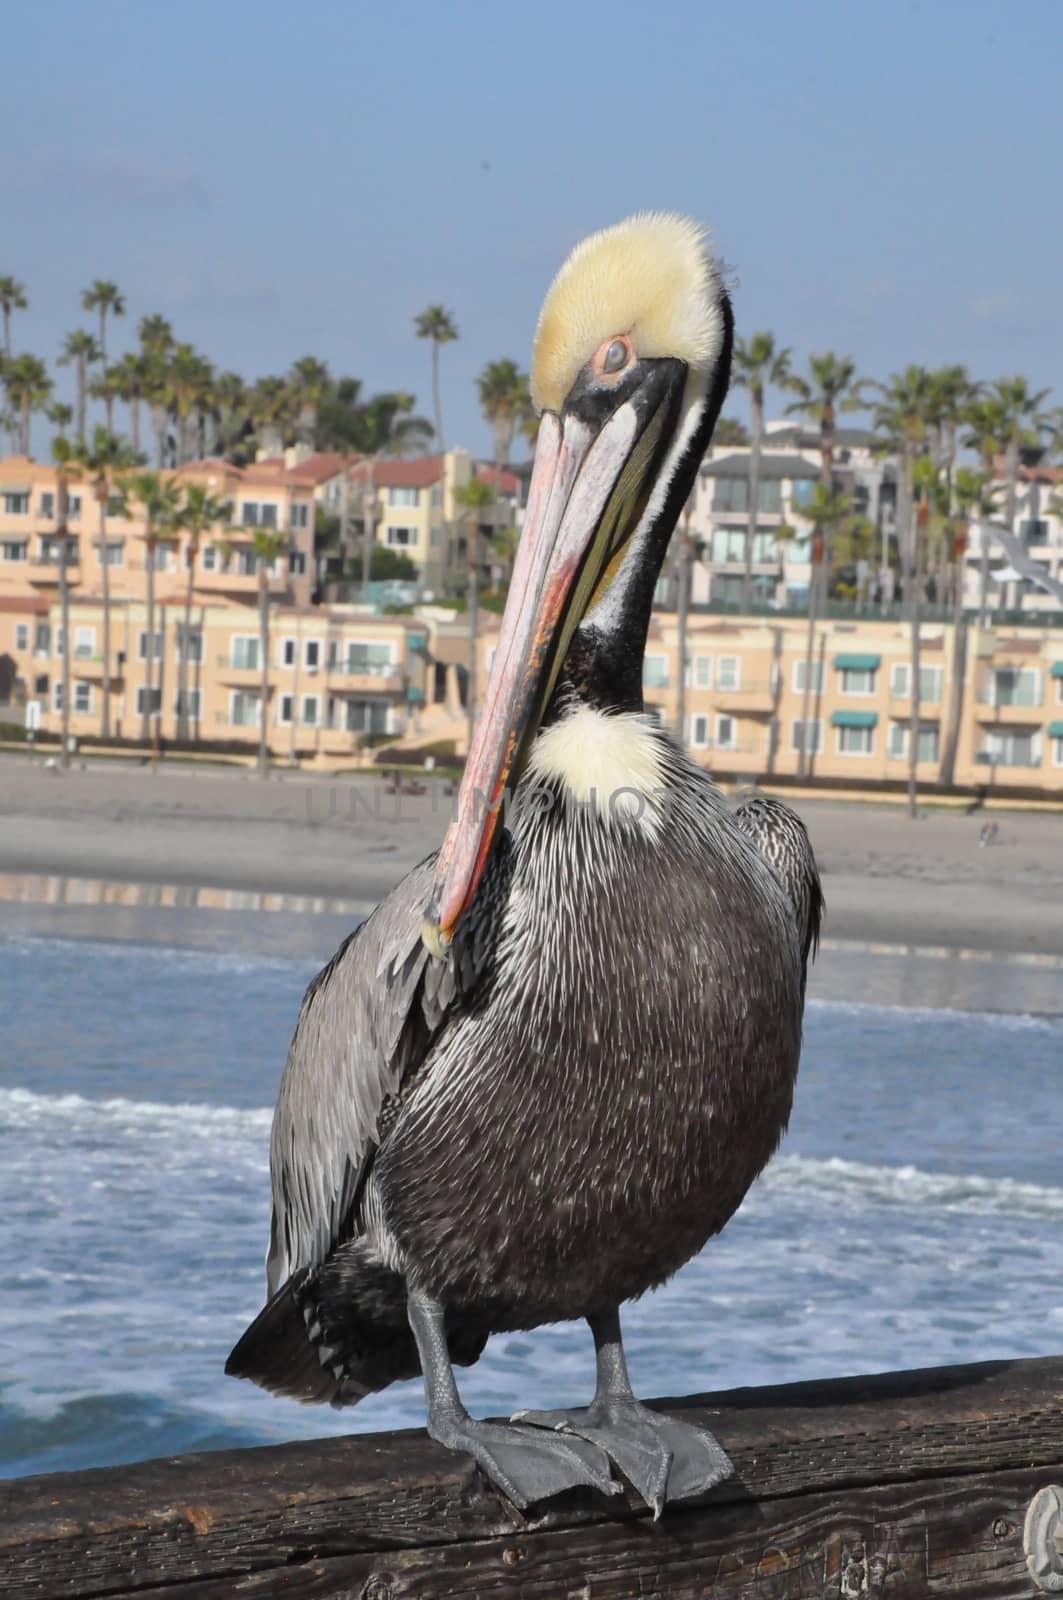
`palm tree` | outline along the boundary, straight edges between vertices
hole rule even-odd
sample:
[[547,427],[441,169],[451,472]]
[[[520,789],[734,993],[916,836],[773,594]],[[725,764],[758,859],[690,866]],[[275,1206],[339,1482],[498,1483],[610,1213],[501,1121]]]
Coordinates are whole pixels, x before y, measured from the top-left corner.
[[285,534],[281,531],[256,529],[252,536],[252,547],[257,559],[260,669],[261,673],[258,766],[259,775],[266,778],[269,772],[268,723],[270,654],[270,603],[268,579],[268,566],[285,548]]
[[994,493],[990,476],[962,466],[955,471],[951,485],[951,497],[954,513],[952,524],[952,563],[953,641],[949,705],[938,778],[941,787],[950,787],[953,783],[965,692],[967,649],[967,621],[964,606],[963,570],[969,523],[973,516],[983,521],[995,514]]
[[495,501],[494,489],[481,478],[473,477],[468,483],[454,491],[454,499],[468,514],[467,561],[467,614],[469,634],[468,672],[466,701],[468,749],[471,750],[476,718],[477,682],[479,523],[482,510]]
[[97,311],[99,319],[99,345],[101,362],[106,362],[106,322],[108,314],[118,317],[125,314],[125,301],[116,284],[107,280],[96,280],[82,293],[81,304],[85,311]]
[[453,316],[440,304],[433,304],[415,318],[414,322],[417,338],[430,339],[432,348],[432,377],[433,409],[436,444],[441,456],[445,454],[439,379],[439,352],[442,345],[458,340],[459,334]]
[[115,374],[114,385],[115,393],[126,405],[128,409],[130,447],[135,455],[140,455],[140,403],[145,398],[147,362],[143,354],[128,351],[116,366],[109,370]]
[[1031,391],[1025,377],[1017,375],[1011,378],[997,380],[992,386],[992,396],[998,403],[1002,420],[1002,439],[1005,457],[1005,521],[1010,533],[1015,531],[1017,488],[1021,449],[1024,445],[1039,444],[1039,435],[1047,420],[1042,408],[1050,390]]
[[312,356],[305,356],[294,363],[289,374],[288,382],[292,405],[296,418],[298,432],[301,442],[314,446],[318,413],[321,402],[331,383],[330,375],[326,364]]
[[375,541],[375,481],[377,460],[401,455],[412,448],[425,448],[432,435],[432,425],[425,419],[413,414],[415,397],[402,391],[380,393],[357,407],[355,437],[359,439],[362,455],[368,458],[362,564],[362,584],[364,593],[370,580],[371,556]]
[[492,428],[496,494],[495,507],[495,533],[500,532],[503,513],[501,495],[501,475],[509,460],[515,429],[530,410],[528,378],[512,360],[504,359],[487,363],[476,382],[482,411]]
[[66,431],[73,418],[73,408],[68,404],[61,402],[55,402],[46,409],[45,415],[58,431],[58,438],[66,440]]
[[264,447],[268,438],[271,449],[275,447],[279,437],[279,444],[283,449],[283,435],[291,420],[292,398],[290,387],[284,379],[276,376],[269,376],[258,379],[249,395],[250,413],[260,447]]
[[[69,552],[68,511],[68,483],[80,474],[77,446],[71,443],[62,430],[52,443],[52,457],[56,470],[56,508],[60,617],[62,643],[61,690],[61,730],[60,767],[69,768],[70,754],[69,720],[71,682],[70,659],[70,599],[68,569]],[[53,414],[64,410],[67,414],[62,426],[69,425],[71,408],[57,405],[52,408]]]
[[220,523],[228,524],[232,513],[232,503],[212,496],[204,484],[188,484],[184,492],[184,500],[173,522],[174,530],[187,532],[187,578],[182,642],[178,660],[178,708],[177,729],[178,739],[187,740],[189,736],[187,665],[191,650],[191,619],[195,579],[195,570],[202,538],[206,531]]
[[[980,391],[965,407],[964,418],[969,430],[963,441],[966,446],[975,450],[980,460],[982,476],[989,482],[995,475],[997,457],[1003,452],[1007,420],[1004,407],[997,396]],[[990,542],[983,527],[981,531],[980,570],[979,626],[984,627],[988,612],[989,566]]]
[[114,407],[116,402],[124,397],[124,382],[121,369],[117,366],[111,366],[102,369],[94,378],[89,381],[88,390],[89,396],[103,403],[105,414],[105,429],[108,434],[114,434]]
[[[165,382],[169,405],[176,419],[177,449],[177,464],[181,465],[192,458],[192,451],[201,431],[203,413],[206,409],[212,374],[211,363],[186,343],[178,343],[174,347],[165,368]],[[193,415],[197,418],[195,432],[192,425]]]
[[[103,428],[96,426],[90,445],[79,448],[78,456],[87,476],[91,479],[98,510],[98,530],[96,542],[101,571],[103,626],[101,737],[106,742],[110,737],[110,696],[111,674],[110,625],[110,567],[107,543],[107,519],[109,502],[114,495],[116,479],[134,464],[131,453],[126,446]],[[124,497],[119,490],[119,497],[124,503]]]
[[58,361],[59,366],[74,365],[76,382],[76,418],[75,437],[81,444],[85,442],[87,375],[88,364],[100,358],[100,349],[94,336],[85,330],[76,330],[66,336]]
[[740,337],[735,341],[732,371],[734,381],[749,390],[751,421],[751,443],[748,478],[748,517],[742,595],[743,610],[749,611],[752,598],[752,567],[759,506],[760,469],[764,422],[764,393],[766,384],[784,388],[790,386],[790,349],[776,350],[773,334],[767,331],[754,333],[748,342]]
[[147,356],[154,355],[168,356],[174,345],[173,331],[169,320],[160,314],[152,314],[142,318],[138,325],[138,336],[143,354]]
[[172,328],[169,320],[158,313],[141,318],[138,329],[141,351],[142,373],[141,378],[143,397],[148,403],[152,429],[156,440],[156,469],[161,470],[165,463],[170,401],[166,370],[174,344]]
[[712,443],[717,446],[732,447],[743,447],[749,445],[750,441],[749,432],[739,420],[731,417],[721,417],[713,430]]
[[155,560],[160,538],[174,538],[180,497],[176,483],[163,477],[157,472],[143,471],[123,481],[126,492],[143,509],[145,520],[147,634],[146,679],[141,724],[141,738],[146,744],[150,739],[152,725],[155,651]]
[[[809,748],[809,736],[812,682],[812,668],[818,612],[816,593],[821,586],[826,597],[830,555],[838,537],[862,520],[854,516],[849,498],[818,481],[808,502],[801,507],[801,516],[811,523],[809,558],[810,575],[804,683],[802,705],[802,746],[799,752],[799,777],[812,777],[814,769],[814,751]],[[812,575],[819,570],[823,581],[818,584]],[[822,689],[821,683],[817,692],[817,702]]]
[[212,382],[210,395],[214,434],[212,449],[228,459],[248,430],[250,418],[248,390],[243,378],[235,372],[227,371],[218,375]]
[[[13,310],[28,309],[28,302],[24,286],[11,275],[0,276],[0,309],[3,319],[3,348],[0,368],[6,367],[12,358],[11,335],[11,317]],[[14,418],[8,411],[3,418],[13,448],[15,443],[14,426]]]
[[931,434],[931,457],[942,466],[950,492],[957,451],[957,427],[965,417],[967,408],[976,393],[976,387],[971,381],[965,366],[949,365],[929,372],[929,391],[926,415]]
[[4,379],[8,404],[13,414],[19,415],[19,447],[21,455],[30,456],[30,431],[32,414],[44,407],[52,391],[53,385],[44,362],[31,354],[22,354],[4,363]]

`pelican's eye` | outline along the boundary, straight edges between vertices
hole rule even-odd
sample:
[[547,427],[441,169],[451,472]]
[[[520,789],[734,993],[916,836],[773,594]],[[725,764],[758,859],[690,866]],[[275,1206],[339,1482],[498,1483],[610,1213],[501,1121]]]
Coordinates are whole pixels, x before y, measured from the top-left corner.
[[591,367],[597,376],[613,378],[625,370],[634,358],[634,352],[630,340],[622,335],[602,343],[591,362]]

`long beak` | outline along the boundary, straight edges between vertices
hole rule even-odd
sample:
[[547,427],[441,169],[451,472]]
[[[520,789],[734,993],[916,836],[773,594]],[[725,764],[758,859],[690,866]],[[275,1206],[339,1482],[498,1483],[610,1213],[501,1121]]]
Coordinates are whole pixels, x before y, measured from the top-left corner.
[[667,412],[667,390],[647,416],[647,406],[625,401],[598,430],[574,413],[545,414],[539,431],[524,525],[494,659],[452,822],[440,851],[422,935],[432,955],[442,956],[475,892],[495,837],[507,786],[519,776],[525,753],[543,717],[572,635],[590,604],[608,563],[618,556],[633,531],[646,500]]

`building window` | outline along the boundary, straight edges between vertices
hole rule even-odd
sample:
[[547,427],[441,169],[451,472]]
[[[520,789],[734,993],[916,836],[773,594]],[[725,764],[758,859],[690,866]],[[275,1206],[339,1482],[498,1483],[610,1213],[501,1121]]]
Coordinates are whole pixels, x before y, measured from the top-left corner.
[[295,638],[286,638],[281,641],[280,650],[280,666],[288,668],[294,667],[296,662],[297,642]]
[[257,636],[234,636],[230,642],[230,666],[237,669],[254,670],[259,668],[259,640]]
[[82,501],[80,494],[69,494],[67,502],[67,514],[68,520],[76,520],[80,517]]
[[86,682],[76,682],[74,688],[74,694],[73,709],[75,713],[87,715],[91,713],[92,705],[92,694],[91,685]]
[[818,719],[810,719],[807,725],[802,719],[794,719],[791,724],[791,748],[795,753],[818,754],[822,747],[822,722]]
[[293,696],[289,694],[284,694],[279,697],[278,708],[278,722],[282,725],[291,725],[293,718]]
[[387,489],[387,505],[397,507],[415,507],[419,505],[419,489],[415,487],[392,486]]
[[[938,664],[920,667],[920,701],[926,703],[940,703],[943,668]],[[908,698],[910,694],[911,673],[910,662],[895,662],[891,665],[890,688],[891,698]]]
[[1063,767],[1063,736],[1053,736],[1052,741],[1052,759],[1054,767]]
[[212,544],[205,544],[200,553],[202,570],[210,572],[217,570],[217,548]]
[[[939,759],[939,725],[935,723],[919,723],[919,730],[917,759],[918,763],[936,763]],[[889,754],[892,759],[906,759],[909,753],[910,731],[910,722],[894,721],[890,724],[889,741]]]
[[278,526],[278,507],[276,503],[246,501],[241,504],[241,527],[257,527],[275,530]]
[[1019,730],[990,730],[983,736],[982,753],[993,763],[1008,767],[1035,767],[1041,764],[1036,733]]
[[[45,536],[40,539],[39,554],[40,560],[44,563],[59,564],[62,554],[63,539],[55,536]],[[66,553],[68,563],[76,564],[78,559],[78,547],[77,540],[69,537],[66,541]]]
[[5,515],[25,515],[29,513],[30,496],[28,491],[4,489],[2,493],[2,508]]
[[720,656],[717,665],[717,691],[737,691],[740,686],[740,659],[735,656]]
[[389,547],[408,548],[416,546],[417,542],[417,529],[409,526],[398,526],[389,524],[386,528],[386,542]]
[[80,660],[88,660],[94,657],[96,649],[96,629],[91,626],[78,626],[75,631],[75,640],[74,657]]
[[697,655],[692,658],[691,667],[691,683],[694,688],[707,690],[712,688],[712,656]]
[[34,679],[34,694],[38,696],[47,696],[49,689],[49,679],[48,675],[37,675]]
[[315,695],[304,695],[302,699],[301,721],[304,726],[314,727],[318,726],[319,710],[319,697]]
[[1024,519],[1019,522],[1018,529],[1018,536],[1027,547],[1033,545],[1045,545],[1050,544],[1049,525],[1046,519]]
[[[153,659],[157,661],[162,660],[164,655],[164,635],[162,631],[154,632]],[[144,661],[147,657],[147,649],[148,635],[146,630],[140,630],[138,637],[138,659]]]
[[991,672],[987,696],[983,696],[992,706],[1008,706],[1035,707],[1041,705],[1041,692],[1040,673],[1032,669],[1001,668]]
[[58,679],[53,686],[53,704],[55,712],[60,712],[63,707],[63,684],[61,679]]
[[168,545],[164,543],[156,543],[153,548],[147,546],[145,554],[145,569],[157,572],[165,572],[169,570],[170,566],[171,553]]
[[707,748],[709,744],[709,719],[707,715],[700,714],[692,716],[690,724],[690,744],[696,748]]
[[28,557],[28,540],[16,541],[4,540],[0,546],[0,555],[5,562],[25,562]]
[[316,639],[309,639],[304,642],[304,664],[307,670],[314,671],[319,670],[321,658],[321,642]]
[[733,751],[737,749],[737,723],[733,717],[725,715],[718,715],[716,719],[716,749],[727,751]]
[[876,669],[868,669],[842,668],[840,672],[840,693],[848,695],[872,695],[875,691]]
[[259,695],[242,690],[233,690],[230,695],[230,724],[237,726],[258,727],[260,723],[261,702]]
[[[793,663],[793,692],[801,694],[805,693],[806,677],[810,684],[810,692],[816,694],[822,693],[823,684],[823,663],[819,660],[815,660],[810,663],[805,659],[799,659]],[[806,672],[810,665],[810,673]]]
[[856,727],[842,726],[837,729],[837,752],[841,755],[850,755],[867,756],[873,754],[873,741],[874,729],[870,727]]
[[117,568],[123,566],[123,541],[109,541],[97,546],[97,556],[98,564],[103,567]]
[[292,549],[288,554],[288,567],[290,576],[304,576],[307,569],[307,557],[304,551]]
[[51,647],[51,634],[50,625],[44,621],[36,624],[34,647],[35,655],[47,655]]
[[[147,686],[139,686],[136,691],[135,704],[137,716],[143,716],[145,709],[149,706]],[[150,692],[150,711],[151,715],[158,714],[161,708],[161,688],[153,686]]]
[[40,500],[40,515],[42,519],[50,520],[54,517],[55,511],[55,497],[54,492],[47,491],[41,493]]
[[55,630],[54,641],[54,649],[56,657],[61,658],[64,650],[64,631],[61,625],[58,625]]
[[[382,677],[389,676],[395,671],[395,665],[392,646],[388,644],[348,641],[345,668],[346,674]],[[486,668],[490,672],[490,660]]]
[[714,563],[738,563],[744,561],[747,535],[745,529],[718,527],[712,531],[711,558]]
[[[186,693],[188,717],[195,722],[199,721],[201,714],[201,691],[197,688],[190,688]],[[174,705],[175,713],[179,718],[182,713],[182,703],[180,691],[175,697]]]
[[668,657],[662,654],[648,654],[644,657],[643,670],[643,686],[647,689],[662,689],[668,686]]
[[389,732],[389,711],[386,705],[377,701],[367,701],[350,699],[346,702],[344,730],[352,733],[381,734]]
[[28,649],[29,643],[29,626],[25,623],[16,624],[15,635],[15,649],[22,651]]
[[290,509],[290,520],[289,525],[291,530],[303,530],[309,526],[309,505],[304,502],[292,502]]
[[200,664],[203,659],[203,639],[202,632],[198,629],[193,629],[185,636],[184,625],[180,623],[177,630],[177,648],[179,661],[186,659],[186,644],[187,646],[187,660],[194,664]]

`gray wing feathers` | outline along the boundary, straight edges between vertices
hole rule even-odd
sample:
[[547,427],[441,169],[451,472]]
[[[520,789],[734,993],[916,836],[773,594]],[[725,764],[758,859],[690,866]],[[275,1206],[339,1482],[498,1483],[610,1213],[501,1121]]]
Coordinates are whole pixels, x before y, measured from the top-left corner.
[[807,829],[798,814],[782,802],[767,796],[756,796],[735,810],[735,820],[773,869],[786,890],[795,914],[801,946],[803,966],[807,967],[809,954],[815,955],[818,944],[824,903],[818,871]]
[[378,1118],[384,1101],[395,1093],[424,1040],[440,1023],[455,994],[450,962],[432,962],[419,937],[434,865],[431,859],[411,871],[308,987],[284,1069],[272,1129],[270,1155],[273,1210],[267,1268],[268,1291],[271,1296],[293,1271],[321,1263],[348,1223],[369,1161],[378,1138]]

